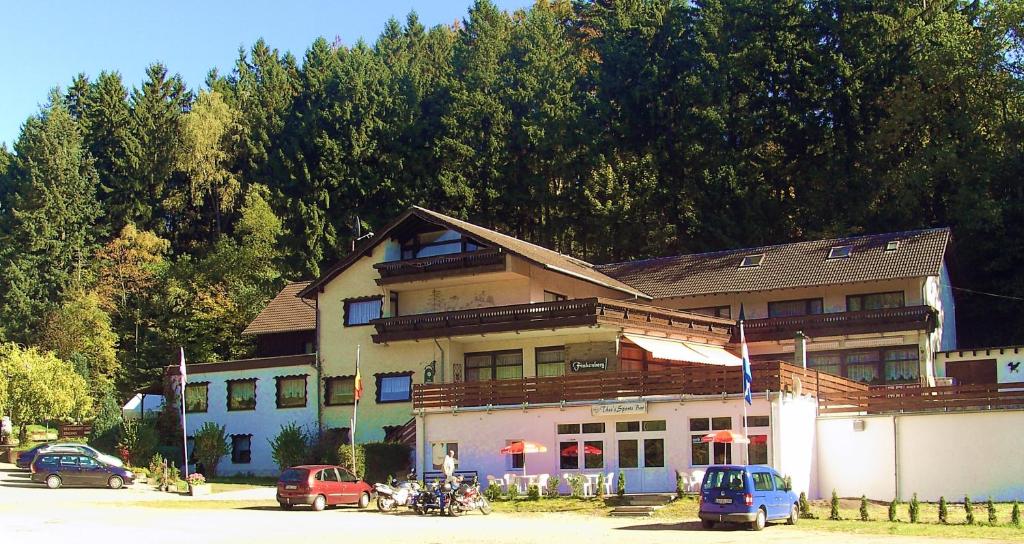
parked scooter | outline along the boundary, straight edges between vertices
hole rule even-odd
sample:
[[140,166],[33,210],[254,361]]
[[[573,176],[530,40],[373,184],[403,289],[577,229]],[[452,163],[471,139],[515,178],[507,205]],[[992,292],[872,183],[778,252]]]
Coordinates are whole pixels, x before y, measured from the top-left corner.
[[414,500],[411,505],[413,509],[417,514],[424,515],[433,512],[444,515],[447,513],[452,487],[451,483],[441,483],[436,481],[429,484],[416,495]]
[[418,482],[413,479],[409,479],[398,483],[396,479],[392,478],[389,483],[378,483],[373,486],[377,495],[377,509],[383,512],[393,511],[400,506],[411,506],[422,489]]
[[478,509],[485,515],[491,514],[492,509],[490,503],[484,495],[480,492],[479,483],[477,478],[473,478],[470,482],[465,482],[459,479],[457,484],[451,492],[448,509],[449,516],[458,516],[465,512]]

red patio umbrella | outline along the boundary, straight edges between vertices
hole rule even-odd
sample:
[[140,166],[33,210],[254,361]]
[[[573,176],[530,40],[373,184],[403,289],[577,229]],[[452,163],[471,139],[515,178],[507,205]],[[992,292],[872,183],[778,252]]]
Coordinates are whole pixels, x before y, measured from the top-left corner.
[[523,475],[526,476],[526,458],[525,454],[532,453],[542,453],[547,451],[547,448],[543,445],[527,441],[516,441],[504,447],[499,452],[504,455],[520,454],[524,454],[523,463]]
[[[574,456],[578,454],[578,445],[579,444],[575,443],[561,450],[561,456]],[[584,447],[584,453],[592,455],[598,455],[603,453],[601,449],[593,445],[585,444]]]
[[705,443],[729,443],[746,444],[750,442],[748,439],[741,434],[729,430],[713,431],[705,435],[700,440]]

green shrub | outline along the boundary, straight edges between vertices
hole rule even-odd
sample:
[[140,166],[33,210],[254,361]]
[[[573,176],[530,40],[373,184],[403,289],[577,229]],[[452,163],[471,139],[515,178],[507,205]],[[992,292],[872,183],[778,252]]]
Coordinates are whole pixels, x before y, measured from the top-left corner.
[[868,502],[866,498],[866,495],[862,495],[860,506],[860,517],[861,521],[869,521]]
[[[356,445],[356,473],[359,477],[368,482],[385,482],[388,475],[399,475],[408,473],[411,447],[405,444],[393,442],[371,442],[369,443]],[[349,443],[338,446],[339,465],[352,469],[352,447]]]
[[215,477],[218,465],[221,458],[230,453],[230,445],[227,438],[225,427],[209,421],[201,426],[194,434],[193,456],[202,464],[207,477]]
[[606,477],[603,472],[599,474],[597,481],[597,488],[595,491],[596,497],[600,500],[605,500],[605,489]]
[[912,494],[912,498],[909,504],[909,513],[910,523],[917,523],[919,520],[919,511],[920,507],[916,492]]
[[947,502],[944,496],[941,496],[938,505],[938,518],[940,523],[945,524],[948,522],[948,507]]
[[1014,499],[1011,512],[1011,524],[1019,528],[1021,524],[1020,509],[1019,504],[1017,500]]
[[991,525],[996,525],[998,521],[996,509],[992,497],[989,497],[986,504],[987,510],[988,523]]
[[682,473],[677,471],[676,478],[676,496],[679,500],[684,497],[686,493],[686,487],[685,480]]
[[568,482],[571,497],[576,498],[583,498],[585,476],[578,474],[573,474],[568,477]]
[[509,501],[514,501],[518,500],[520,494],[519,491],[518,485],[514,485],[514,481],[513,484],[509,485],[508,490],[507,496]]
[[153,478],[153,483],[158,487],[174,483],[177,479],[179,474],[178,469],[172,465],[168,465],[166,459],[159,453],[155,453],[151,459],[148,468],[149,477]]
[[339,449],[347,435],[339,428],[327,429],[313,435],[307,437],[310,441],[307,461],[314,464],[323,464],[340,465]]
[[502,495],[502,490],[500,486],[490,482],[484,490],[484,495],[488,500],[492,502],[496,501],[500,499]]
[[618,474],[617,481],[617,496],[620,498],[624,497],[626,490],[626,480],[624,472],[620,470]]
[[547,497],[555,498],[559,496],[559,489],[560,481],[557,475],[553,475],[548,479],[547,484]]
[[807,498],[806,492],[801,492],[799,496],[799,517],[803,519],[814,519],[814,515],[811,511]]
[[965,496],[964,502],[964,506],[966,517],[966,523],[969,525],[973,525],[975,520],[974,521],[973,505],[969,496]]
[[117,449],[125,464],[132,465],[145,462],[145,460],[151,458],[157,446],[158,436],[155,428],[148,424],[134,419],[124,419],[118,432]]
[[309,438],[304,430],[293,422],[281,426],[280,430],[273,440],[268,440],[271,450],[272,458],[279,468],[283,470],[288,467],[302,464],[306,460],[309,453]]
[[888,520],[891,522],[895,522],[899,521],[897,513],[897,508],[899,504],[899,498],[894,498],[890,503],[888,511]]
[[830,505],[830,513],[829,520],[840,520],[841,518],[839,512],[839,499],[835,488],[832,493]]
[[536,484],[529,484],[527,492],[527,499],[531,501],[535,501],[540,500],[541,496],[540,487]]

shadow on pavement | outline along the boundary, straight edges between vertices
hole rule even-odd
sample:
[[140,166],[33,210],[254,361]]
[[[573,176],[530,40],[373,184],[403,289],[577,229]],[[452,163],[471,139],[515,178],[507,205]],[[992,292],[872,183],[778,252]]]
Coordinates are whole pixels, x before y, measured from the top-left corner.
[[730,531],[745,530],[746,528],[740,525],[728,524],[721,523],[715,525],[714,529],[704,529],[699,521],[685,521],[687,522],[665,523],[656,523],[626,526],[614,528],[617,530],[646,531],[697,531],[701,532],[714,531]]

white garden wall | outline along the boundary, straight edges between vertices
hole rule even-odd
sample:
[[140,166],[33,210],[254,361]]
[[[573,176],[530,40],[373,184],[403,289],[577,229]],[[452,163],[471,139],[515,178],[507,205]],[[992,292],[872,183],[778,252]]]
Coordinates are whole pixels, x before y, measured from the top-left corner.
[[[990,496],[996,500],[1024,500],[1024,458],[1019,453],[1022,442],[1019,431],[1024,425],[1024,410],[1001,410],[981,412],[914,414],[892,416],[822,417],[817,422],[819,496],[828,496],[834,488],[842,497],[858,497],[864,493],[871,499],[890,500],[895,496],[907,501],[915,491],[922,500],[934,501],[941,497],[961,499],[966,494],[980,501]],[[854,431],[854,420],[864,421],[864,431]]]

